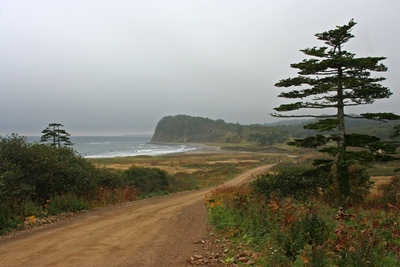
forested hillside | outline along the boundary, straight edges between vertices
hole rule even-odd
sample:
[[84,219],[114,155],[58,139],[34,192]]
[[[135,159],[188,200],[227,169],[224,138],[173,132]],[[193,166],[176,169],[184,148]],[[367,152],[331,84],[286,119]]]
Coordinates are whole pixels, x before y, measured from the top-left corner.
[[[356,119],[346,118],[345,121],[347,134],[356,133],[361,133],[376,136],[382,138],[382,140],[388,140],[393,131],[394,126],[400,124],[400,121],[390,121],[386,123],[378,121],[369,120],[363,119]],[[318,120],[302,119],[298,120],[284,120],[277,122],[269,124],[264,124],[264,126],[274,127],[278,127],[283,130],[289,135],[296,138],[302,138],[314,135],[318,132],[314,130],[304,129],[303,128],[304,125],[317,121]],[[333,133],[337,132],[336,129]]]
[[231,123],[227,123],[221,119],[215,120],[199,117],[195,117],[184,115],[178,115],[176,116],[167,116],[161,119],[157,125],[153,136],[151,142],[174,142],[178,143],[203,142],[236,143],[246,142],[250,140],[260,144],[267,144],[282,143],[288,140],[288,135],[284,133],[284,131],[276,127],[267,127],[260,125],[252,125],[248,126]]
[[[177,115],[175,116],[167,116],[161,119],[157,125],[153,136],[151,142],[167,143],[171,142],[180,143],[213,142],[220,143],[236,143],[251,142],[263,145],[270,145],[278,143],[283,143],[289,140],[290,137],[298,138],[302,138],[316,134],[317,132],[313,130],[303,129],[303,125],[313,122],[310,120],[284,120],[270,124],[258,125],[242,125],[238,123],[228,123],[221,119],[213,120],[208,118],[196,117],[185,115]],[[346,119],[346,129],[347,133],[361,133],[377,136],[384,140],[388,140],[393,131],[394,126],[400,123],[399,121],[395,121],[386,123],[375,121],[360,119]]]

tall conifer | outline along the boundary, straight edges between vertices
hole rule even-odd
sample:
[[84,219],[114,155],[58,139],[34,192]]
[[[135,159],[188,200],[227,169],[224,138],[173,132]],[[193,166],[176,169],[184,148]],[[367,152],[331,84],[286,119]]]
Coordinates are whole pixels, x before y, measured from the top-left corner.
[[59,128],[61,127],[65,127],[61,124],[57,123],[52,123],[41,132],[42,134],[40,142],[49,142],[54,146],[60,147],[62,142],[66,145],[73,145],[73,143],[71,143],[69,137],[71,135],[64,130]]
[[[293,99],[300,99],[300,101],[288,104],[283,104],[273,110],[280,112],[287,112],[302,109],[333,109],[336,113],[325,115],[284,115],[275,113],[270,115],[277,117],[308,117],[320,119],[319,121],[304,126],[305,129],[312,129],[322,132],[337,129],[338,134],[324,135],[320,134],[302,139],[297,139],[287,144],[300,147],[315,148],[323,146],[319,151],[324,152],[334,157],[336,160],[315,160],[314,165],[320,169],[328,169],[336,163],[337,176],[341,197],[350,196],[350,187],[348,171],[350,165],[359,162],[365,164],[378,161],[399,160],[394,155],[398,144],[391,142],[383,142],[378,137],[361,134],[346,134],[345,127],[345,117],[361,119],[368,119],[382,121],[400,119],[400,116],[390,113],[364,113],[356,116],[344,113],[346,107],[371,104],[378,99],[389,98],[393,93],[386,87],[382,86],[380,82],[386,79],[382,77],[372,77],[370,72],[387,72],[387,67],[379,62],[387,58],[384,57],[363,57],[357,58],[354,54],[344,50],[344,45],[355,36],[350,33],[356,23],[352,19],[347,25],[339,26],[332,30],[316,34],[317,39],[323,41],[327,46],[307,48],[300,51],[313,58],[305,59],[299,63],[291,64],[292,68],[299,69],[298,77],[283,79],[274,85],[280,87],[288,87],[295,86],[301,89],[288,92],[282,92],[278,97]],[[333,141],[337,143],[335,147],[324,145]],[[357,147],[362,149],[348,151],[347,147]]]

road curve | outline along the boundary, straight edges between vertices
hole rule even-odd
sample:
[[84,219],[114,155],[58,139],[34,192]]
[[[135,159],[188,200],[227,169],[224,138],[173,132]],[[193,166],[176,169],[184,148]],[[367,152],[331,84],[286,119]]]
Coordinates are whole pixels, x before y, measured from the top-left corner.
[[[196,190],[129,203],[124,205],[94,210],[49,226],[42,226],[35,229],[18,233],[0,238],[0,266],[4,267],[9,266],[186,266],[183,260],[197,249],[193,243],[205,234],[206,211],[203,205],[205,194],[209,193],[211,189]],[[269,164],[247,171],[231,180],[225,184],[240,185],[252,180],[252,176],[266,171],[274,165]]]

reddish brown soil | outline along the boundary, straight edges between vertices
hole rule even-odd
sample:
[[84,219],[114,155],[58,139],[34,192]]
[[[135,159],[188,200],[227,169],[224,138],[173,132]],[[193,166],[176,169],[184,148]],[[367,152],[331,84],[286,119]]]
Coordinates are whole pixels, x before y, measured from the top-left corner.
[[[108,208],[93,210],[51,225],[38,227],[32,230],[20,232],[0,238],[0,266],[141,266],[188,266],[186,259],[192,255],[204,253],[201,241],[208,235],[207,224],[207,213],[203,204],[205,195],[212,189],[184,192]],[[273,165],[266,165],[249,171],[231,180],[228,184],[241,185],[252,179],[252,174],[256,175],[269,169]]]

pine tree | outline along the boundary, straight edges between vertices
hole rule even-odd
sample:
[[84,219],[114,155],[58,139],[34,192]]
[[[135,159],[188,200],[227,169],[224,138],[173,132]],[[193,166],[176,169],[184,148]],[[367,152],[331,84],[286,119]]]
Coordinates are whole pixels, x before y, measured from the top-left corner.
[[71,135],[64,130],[59,128],[61,127],[65,127],[61,124],[57,123],[52,123],[41,132],[42,134],[40,142],[51,142],[51,145],[56,146],[59,148],[61,146],[61,142],[63,142],[65,146],[66,145],[73,145],[73,143],[71,143],[69,137]]
[[[348,172],[348,167],[356,162],[364,164],[379,161],[399,160],[394,155],[398,144],[391,142],[383,142],[378,137],[361,134],[346,134],[345,127],[345,117],[360,119],[368,119],[386,122],[388,120],[399,120],[400,116],[390,113],[364,113],[357,116],[345,114],[345,107],[373,104],[375,100],[389,98],[393,93],[386,87],[382,86],[380,82],[386,79],[382,77],[371,77],[371,71],[380,72],[387,72],[387,67],[379,62],[387,58],[384,57],[363,57],[357,58],[354,54],[344,50],[344,45],[355,36],[350,33],[356,23],[352,19],[347,25],[337,26],[336,29],[316,34],[317,39],[323,41],[327,46],[307,48],[300,51],[313,58],[305,59],[299,63],[291,64],[292,68],[299,69],[299,76],[280,80],[275,86],[280,87],[301,87],[300,89],[281,93],[278,97],[302,100],[294,103],[283,104],[273,110],[280,112],[286,112],[304,109],[334,109],[337,114],[325,115],[284,115],[275,113],[270,115],[277,117],[308,117],[321,119],[317,122],[304,125],[304,129],[312,129],[322,132],[337,129],[338,134],[324,135],[320,134],[302,139],[297,139],[287,144],[300,147],[313,148],[324,146],[320,151],[333,156],[336,160],[315,160],[314,165],[320,169],[330,169],[332,165],[336,163],[337,178],[341,196],[345,197],[350,195],[350,186]],[[337,143],[335,147],[325,146],[332,141]],[[362,149],[348,151],[347,147],[357,147]]]

